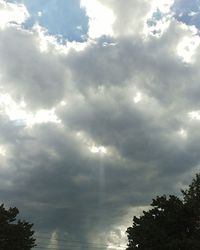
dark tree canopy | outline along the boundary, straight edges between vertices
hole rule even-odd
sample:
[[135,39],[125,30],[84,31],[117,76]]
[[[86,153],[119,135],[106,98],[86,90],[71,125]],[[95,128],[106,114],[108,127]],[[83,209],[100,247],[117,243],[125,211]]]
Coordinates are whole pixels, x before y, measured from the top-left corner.
[[23,221],[20,220],[16,221],[16,216],[18,215],[19,211],[16,207],[12,208],[6,209],[3,204],[0,207],[0,249],[3,250],[29,250],[35,246],[35,240],[33,237],[34,232],[32,229],[33,224],[31,224],[23,220]]
[[140,250],[200,250],[200,175],[198,173],[187,190],[181,190],[183,198],[181,199],[171,194],[168,198],[166,195],[156,197],[152,202],[152,209],[146,212],[144,210],[142,216],[133,218],[133,225],[127,229],[128,243],[127,250],[131,250],[135,249]]

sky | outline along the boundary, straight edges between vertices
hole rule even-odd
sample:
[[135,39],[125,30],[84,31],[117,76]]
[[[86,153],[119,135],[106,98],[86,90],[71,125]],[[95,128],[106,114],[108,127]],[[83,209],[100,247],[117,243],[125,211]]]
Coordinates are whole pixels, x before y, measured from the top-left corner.
[[180,195],[180,189],[187,187],[195,173],[199,172],[200,162],[200,39],[199,35],[200,23],[200,0],[71,0],[0,0],[0,202],[8,206],[15,206],[19,208],[21,216],[34,224],[38,246],[57,250],[70,248],[77,249],[124,249],[127,243],[126,228],[132,224],[132,217],[149,208],[152,198],[158,195],[167,194]]

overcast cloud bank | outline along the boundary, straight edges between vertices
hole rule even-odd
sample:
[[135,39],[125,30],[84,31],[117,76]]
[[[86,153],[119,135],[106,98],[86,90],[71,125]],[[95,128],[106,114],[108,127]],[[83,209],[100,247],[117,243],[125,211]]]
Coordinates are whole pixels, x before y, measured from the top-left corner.
[[193,174],[198,171],[200,162],[199,141],[200,112],[199,69],[200,58],[198,29],[177,20],[172,11],[173,1],[163,1],[162,5],[155,1],[142,1],[98,0],[82,0],[80,4],[89,19],[86,40],[61,43],[37,23],[29,30],[23,25],[30,15],[24,4],[11,3],[1,0],[0,5],[0,110],[0,152],[1,164],[0,173],[1,201],[20,208],[22,213],[30,218],[39,232],[48,231],[55,248],[56,237],[65,236],[73,240],[109,245],[115,249],[118,244],[126,245],[126,237],[123,233],[131,222],[133,213],[138,213],[149,204],[153,196],[165,193],[177,193],[183,187],[189,183]]

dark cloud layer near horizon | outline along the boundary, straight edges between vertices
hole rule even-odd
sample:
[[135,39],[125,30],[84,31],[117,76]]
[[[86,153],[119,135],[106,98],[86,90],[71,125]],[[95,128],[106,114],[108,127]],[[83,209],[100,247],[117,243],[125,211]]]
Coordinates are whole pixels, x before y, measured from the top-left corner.
[[[106,0],[96,1],[82,0],[81,7],[88,16],[88,39],[83,42],[73,41],[60,44],[55,37],[46,32],[38,23],[30,29],[24,29],[24,24],[30,15],[25,6],[0,0],[0,88],[0,201],[9,206],[18,206],[23,217],[34,223],[39,243],[43,231],[50,239],[41,243],[59,250],[59,243],[56,238],[63,237],[71,242],[78,240],[76,249],[82,249],[81,243],[95,243],[106,248],[113,249],[126,244],[125,229],[131,224],[133,215],[148,207],[153,197],[162,194],[180,194],[180,188],[186,187],[194,174],[199,171],[200,157],[199,147],[200,129],[200,114],[199,67],[200,59],[198,30],[177,20],[172,12],[173,1],[166,1],[163,5],[154,1],[134,1]],[[155,19],[155,11],[159,10],[159,18]],[[148,20],[153,20],[153,24],[148,26]],[[97,16],[100,11],[103,16]]]

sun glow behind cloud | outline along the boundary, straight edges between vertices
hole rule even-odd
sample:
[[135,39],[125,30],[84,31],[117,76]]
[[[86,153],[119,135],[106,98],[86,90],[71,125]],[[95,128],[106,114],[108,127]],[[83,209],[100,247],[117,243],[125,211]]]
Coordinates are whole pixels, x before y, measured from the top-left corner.
[[83,132],[76,132],[76,136],[80,141],[81,142],[87,147],[90,153],[103,155],[108,154],[108,150],[105,146],[101,145],[97,145],[92,138],[87,135]]
[[93,146],[89,147],[90,152],[95,154],[99,153],[102,154],[106,154],[107,152],[106,148],[103,146]]
[[191,120],[200,120],[200,110],[195,110],[197,111],[192,111],[188,113],[189,116]]
[[140,102],[142,100],[142,96],[141,92],[137,92],[135,96],[133,98],[134,103],[136,103],[136,104]]
[[0,145],[0,155],[2,156],[6,156],[6,148],[5,147]]
[[17,124],[21,124],[26,126],[31,127],[37,124],[48,123],[61,123],[61,120],[59,120],[55,113],[55,109],[53,108],[49,110],[42,109],[35,112],[34,113],[27,110],[25,101],[23,99],[20,103],[16,103],[9,94],[5,93],[7,94],[0,94],[0,103],[1,113],[7,115],[11,121],[15,121]]
[[185,129],[181,128],[178,132],[179,136],[184,139],[187,139],[188,135],[187,131]]

